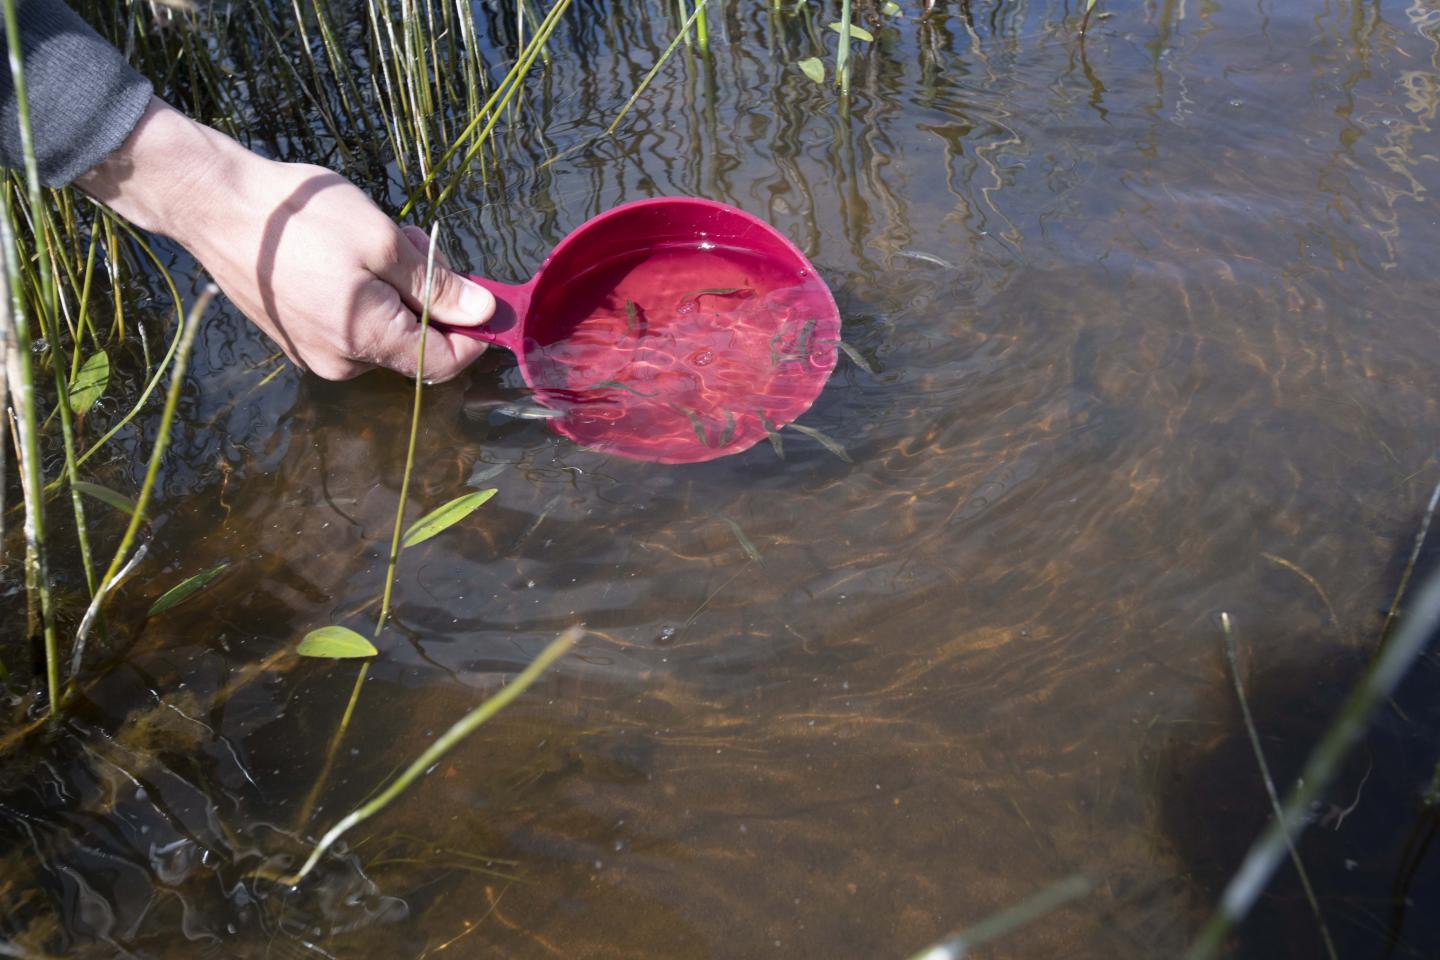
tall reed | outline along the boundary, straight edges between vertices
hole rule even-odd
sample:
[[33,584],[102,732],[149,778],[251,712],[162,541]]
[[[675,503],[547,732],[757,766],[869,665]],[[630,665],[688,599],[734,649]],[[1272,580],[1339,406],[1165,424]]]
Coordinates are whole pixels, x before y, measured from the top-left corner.
[[[15,349],[6,352],[15,361],[11,387],[18,412],[16,426],[21,463],[22,493],[25,503],[26,575],[27,599],[38,595],[41,613],[49,712],[58,715],[60,682],[58,641],[49,582],[45,533],[44,487],[38,438],[39,433],[30,330],[21,296],[20,261],[9,190],[5,193],[4,257],[10,295],[9,324],[13,333],[9,339]],[[54,305],[54,284],[47,241],[48,237],[26,87],[16,0],[2,0],[10,71],[17,104],[17,117],[25,163],[27,196],[34,221],[41,289],[41,330],[45,327],[43,312]],[[73,446],[67,449],[67,462],[73,453]]]

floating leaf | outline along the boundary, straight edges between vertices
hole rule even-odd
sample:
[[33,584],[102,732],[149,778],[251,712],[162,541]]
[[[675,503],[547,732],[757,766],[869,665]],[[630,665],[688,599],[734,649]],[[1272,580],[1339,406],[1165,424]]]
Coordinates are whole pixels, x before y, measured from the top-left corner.
[[403,534],[401,544],[402,548],[411,547],[432,537],[465,518],[498,493],[496,488],[489,488],[461,496],[432,511],[410,526]]
[[117,491],[101,485],[85,481],[76,481],[73,488],[80,492],[94,498],[128,515],[133,515],[136,508],[135,502]]
[[302,656],[329,659],[363,658],[375,655],[379,651],[371,642],[351,629],[336,625],[329,625],[309,632],[302,640],[297,649],[297,653]]
[[901,7],[892,0],[886,0],[881,9],[882,13],[887,16],[901,16]]
[[229,565],[228,562],[223,562],[209,569],[184,580],[166,592],[154,602],[147,612],[146,617],[154,617],[167,611],[183,602],[218,578]]
[[71,408],[76,416],[84,416],[104,392],[108,384],[110,372],[110,366],[107,354],[101,349],[86,359],[76,376],[69,386],[68,395]]
[[825,68],[820,58],[812,57],[798,61],[797,65],[804,75],[817,84],[823,84],[825,79]]
[[[853,24],[849,24],[849,35],[855,39],[868,42],[873,42],[874,38],[870,32]],[[844,25],[837,21],[829,24],[829,27],[837,33],[843,33]]]
[[638,310],[636,305],[633,300],[625,300],[627,331],[634,333],[638,327]]
[[853,463],[852,459],[841,444],[826,434],[814,428],[792,423],[791,427],[814,439],[828,450],[847,463]]

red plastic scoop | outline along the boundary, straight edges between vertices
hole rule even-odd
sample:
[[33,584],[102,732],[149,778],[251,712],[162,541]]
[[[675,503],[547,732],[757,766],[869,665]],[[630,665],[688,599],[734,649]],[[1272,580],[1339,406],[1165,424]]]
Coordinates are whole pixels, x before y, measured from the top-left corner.
[[691,198],[663,198],[627,203],[589,220],[559,243],[531,281],[516,287],[472,276],[496,296],[498,310],[484,328],[448,328],[512,350],[536,400],[561,414],[550,422],[556,431],[582,445],[633,459],[666,463],[699,462],[745,450],[807,411],[835,367],[841,319],[833,298],[803,254],[780,233],[752,215],[717,202]]

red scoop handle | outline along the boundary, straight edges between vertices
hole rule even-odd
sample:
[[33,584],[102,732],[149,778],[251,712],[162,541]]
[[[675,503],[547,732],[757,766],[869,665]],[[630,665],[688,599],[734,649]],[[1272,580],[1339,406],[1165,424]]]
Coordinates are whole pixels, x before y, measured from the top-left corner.
[[496,309],[490,321],[484,325],[476,327],[461,327],[439,324],[446,332],[460,334],[507,349],[518,356],[522,349],[524,338],[524,320],[528,313],[535,280],[519,285],[506,284],[475,275],[467,275],[469,279],[491,292],[496,301]]

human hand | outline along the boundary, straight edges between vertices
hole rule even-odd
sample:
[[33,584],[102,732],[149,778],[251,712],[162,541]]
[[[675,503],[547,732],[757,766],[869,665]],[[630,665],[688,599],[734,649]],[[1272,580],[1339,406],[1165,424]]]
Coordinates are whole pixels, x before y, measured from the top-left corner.
[[[377,366],[414,376],[419,349],[428,239],[417,227],[398,228],[360,190],[335,173],[320,167],[275,162],[259,157],[218,132],[194,122],[156,98],[124,146],[75,183],[140,227],[174,237],[192,252],[231,300],[299,365],[329,380],[349,379]],[[453,327],[475,326],[488,320],[496,306],[490,292],[454,273],[437,251],[431,294],[431,318]],[[482,353],[486,345],[470,337],[429,327],[425,333],[424,379],[431,382],[449,380]]]

